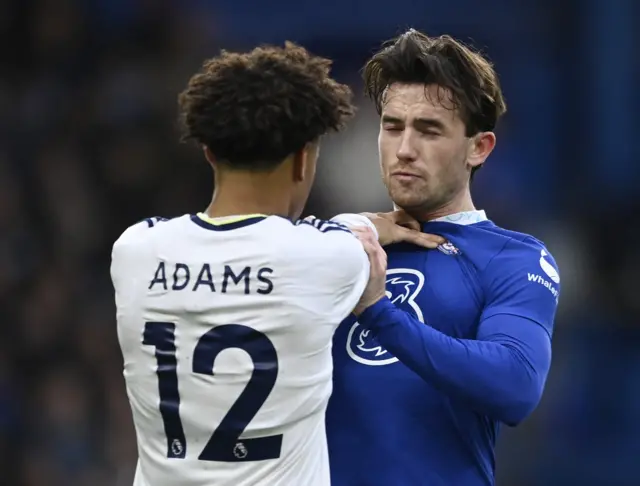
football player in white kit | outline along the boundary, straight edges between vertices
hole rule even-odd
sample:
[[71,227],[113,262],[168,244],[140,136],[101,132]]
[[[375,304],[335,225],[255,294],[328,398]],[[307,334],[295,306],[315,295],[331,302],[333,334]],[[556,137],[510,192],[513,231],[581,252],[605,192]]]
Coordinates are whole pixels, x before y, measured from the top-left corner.
[[392,219],[346,215],[336,219],[350,226],[369,225],[371,229],[350,231],[340,222],[309,219],[297,222],[314,179],[320,136],[340,129],[353,113],[350,90],[329,77],[329,61],[312,55],[302,48],[288,43],[284,48],[261,47],[245,54],[225,53],[206,62],[179,97],[184,138],[198,142],[216,175],[213,200],[205,212],[166,220],[151,217],[126,229],[113,246],[111,272],[117,309],[118,336],[124,359],[124,374],[137,436],[139,459],[133,486],[326,486],[330,484],[324,421],[325,411],[332,387],[331,339],[335,328],[356,306],[368,281],[369,261],[358,236],[372,255],[383,251],[372,234],[379,235],[381,243],[405,240],[434,248],[441,240],[393,224]]

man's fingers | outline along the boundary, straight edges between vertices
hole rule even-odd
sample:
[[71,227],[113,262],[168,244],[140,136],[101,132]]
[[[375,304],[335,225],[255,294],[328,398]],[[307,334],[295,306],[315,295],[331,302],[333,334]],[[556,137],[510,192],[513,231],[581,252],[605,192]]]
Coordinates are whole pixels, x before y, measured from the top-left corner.
[[377,245],[377,240],[375,235],[371,229],[367,227],[355,227],[351,229],[351,230],[356,237],[358,238],[365,248],[365,252],[366,250],[368,255],[372,250],[373,244]]
[[399,241],[403,241],[427,248],[434,249],[445,242],[445,239],[440,236],[431,234],[423,233],[405,228],[398,228]]
[[422,230],[421,229],[421,225],[418,221],[403,210],[397,210],[390,213],[392,219],[396,224],[400,226],[418,231]]
[[410,220],[404,221],[398,221],[396,224],[402,227],[416,231],[420,231],[421,229],[421,225],[418,221],[411,219]]
[[[406,213],[402,213],[402,217],[410,227],[405,227],[389,222],[387,224],[387,238],[383,244],[399,242],[406,242],[430,249],[435,249],[446,241],[442,236],[420,232],[420,225],[409,217]],[[370,244],[378,242],[374,233],[368,226],[356,226],[349,229],[364,243]]]
[[372,274],[375,275],[383,275],[386,273],[387,265],[387,257],[386,253],[382,247],[380,246],[378,242],[374,242],[370,247],[368,253],[370,261]]
[[377,240],[375,235],[371,229],[367,227],[356,227],[351,230],[361,242],[373,268],[377,271],[386,270],[386,262],[387,257],[385,252]]
[[447,240],[443,237],[438,235],[427,233],[420,233],[420,235],[422,239],[430,241],[436,244],[436,246],[446,243]]
[[387,257],[386,253],[383,248],[378,245],[379,249],[377,253],[378,255],[378,261],[379,269],[381,273],[386,273],[387,263]]
[[360,226],[356,227],[349,228],[355,236],[362,241],[363,239],[369,241],[375,241],[376,239],[375,233],[369,227],[365,226]]

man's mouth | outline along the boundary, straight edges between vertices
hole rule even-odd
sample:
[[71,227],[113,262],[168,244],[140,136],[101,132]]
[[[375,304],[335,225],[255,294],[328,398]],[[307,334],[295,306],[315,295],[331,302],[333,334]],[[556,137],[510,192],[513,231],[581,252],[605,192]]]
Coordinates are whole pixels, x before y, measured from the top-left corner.
[[412,172],[404,171],[396,171],[391,174],[393,178],[401,182],[411,182],[421,178],[419,175]]

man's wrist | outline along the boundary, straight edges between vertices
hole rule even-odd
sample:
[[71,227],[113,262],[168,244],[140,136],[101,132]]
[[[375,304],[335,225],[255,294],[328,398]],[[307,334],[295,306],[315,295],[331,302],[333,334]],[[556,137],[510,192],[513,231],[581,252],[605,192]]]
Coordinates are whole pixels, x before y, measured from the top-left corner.
[[353,313],[356,317],[360,317],[365,311],[377,304],[384,299],[386,299],[386,295],[382,294],[376,298],[369,300],[365,303],[359,304],[356,307],[353,311]]
[[389,313],[394,311],[396,308],[389,298],[385,296],[372,305],[367,307],[357,318],[357,321],[363,328],[377,332],[386,324],[390,322],[389,317]]

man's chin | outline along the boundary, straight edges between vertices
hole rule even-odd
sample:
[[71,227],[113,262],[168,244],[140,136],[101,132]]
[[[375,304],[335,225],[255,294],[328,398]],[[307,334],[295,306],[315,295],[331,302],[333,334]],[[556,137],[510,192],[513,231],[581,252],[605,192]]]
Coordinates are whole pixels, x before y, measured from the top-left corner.
[[412,195],[408,194],[398,194],[392,192],[390,195],[395,207],[408,211],[420,209],[424,206],[426,202],[423,196]]

